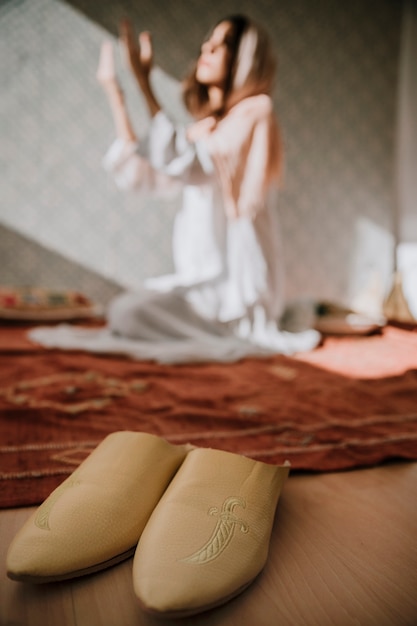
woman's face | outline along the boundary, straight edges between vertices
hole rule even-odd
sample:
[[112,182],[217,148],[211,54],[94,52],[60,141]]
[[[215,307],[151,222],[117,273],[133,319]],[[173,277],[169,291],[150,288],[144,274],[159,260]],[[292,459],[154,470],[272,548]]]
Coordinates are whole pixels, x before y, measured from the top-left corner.
[[226,38],[232,27],[231,22],[225,21],[217,25],[214,29],[209,39],[204,42],[201,48],[200,56],[197,63],[196,76],[197,81],[204,85],[223,88],[227,79],[230,59],[230,51],[226,41]]

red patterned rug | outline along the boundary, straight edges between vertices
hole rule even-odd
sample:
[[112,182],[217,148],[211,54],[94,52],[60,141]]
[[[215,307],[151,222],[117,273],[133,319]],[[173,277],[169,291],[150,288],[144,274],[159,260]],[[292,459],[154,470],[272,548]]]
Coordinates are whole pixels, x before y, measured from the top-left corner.
[[329,471],[371,466],[390,459],[417,460],[417,331],[388,326],[382,333],[366,337],[326,338],[322,346],[314,351],[294,358],[277,356],[260,359],[246,359],[234,364],[165,365],[81,353],[42,349],[26,340],[27,325],[2,324],[0,328],[0,508],[38,504],[63,480],[108,433],[119,430],[143,431],[158,434],[175,443],[191,442],[196,445],[228,450],[270,463],[291,462],[292,470]]

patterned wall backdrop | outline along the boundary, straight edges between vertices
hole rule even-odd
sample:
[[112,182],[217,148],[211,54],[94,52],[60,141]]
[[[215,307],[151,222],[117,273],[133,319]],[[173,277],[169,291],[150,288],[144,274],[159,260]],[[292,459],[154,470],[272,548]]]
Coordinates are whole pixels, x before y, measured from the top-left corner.
[[[0,4],[0,172],[0,282],[81,288],[106,301],[111,291],[108,286],[136,287],[144,277],[171,270],[170,233],[175,201],[146,200],[118,191],[101,167],[101,158],[113,137],[111,117],[95,76],[99,47],[104,36],[116,38],[119,19],[129,14],[138,28],[153,31],[157,64],[178,79],[182,77],[209,27],[220,18],[234,11],[246,12],[266,25],[274,40],[280,63],[274,102],[282,124],[286,153],[286,176],[279,207],[285,245],[288,298],[307,296],[348,302],[376,276],[385,284],[391,274],[392,252],[393,172],[401,3],[390,0],[210,0],[140,0],[101,0],[3,0]],[[147,124],[144,106],[119,58],[118,68],[137,127]],[[162,79],[158,85],[164,100],[176,98],[176,84]],[[55,252],[67,262],[44,262]]]

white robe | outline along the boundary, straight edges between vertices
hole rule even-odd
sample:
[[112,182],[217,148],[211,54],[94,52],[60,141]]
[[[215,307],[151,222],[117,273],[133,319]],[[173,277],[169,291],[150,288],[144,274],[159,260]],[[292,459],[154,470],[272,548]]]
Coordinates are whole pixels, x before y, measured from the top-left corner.
[[[276,196],[272,189],[261,189],[256,180],[248,182],[251,171],[256,176],[256,164],[264,159],[262,144],[255,146],[256,135],[265,140],[262,126],[270,115],[269,105],[262,111],[255,99],[268,104],[264,96],[255,96],[235,108],[237,113],[231,122],[239,129],[239,110],[249,117],[244,108],[257,113],[249,121],[247,141],[242,141],[253,164],[246,181],[246,192],[242,198],[225,196],[224,182],[238,157],[231,152],[228,156],[228,133],[234,133],[233,125],[220,126],[214,131],[198,132],[192,141],[186,126],[174,124],[162,110],[152,120],[148,135],[137,144],[116,140],[105,156],[103,164],[122,190],[161,189],[172,180],[181,185],[182,203],[174,222],[172,245],[174,270],[172,274],[146,280],[141,290],[119,296],[108,306],[107,327],[99,330],[79,329],[66,325],[49,328],[37,328],[30,332],[31,339],[46,346],[86,350],[96,352],[125,354],[138,359],[162,362],[217,361],[233,361],[245,356],[277,353],[290,354],[311,349],[319,342],[320,336],[314,329],[294,334],[278,329],[277,321],[283,309],[283,276],[279,228],[274,208]],[[256,213],[247,208],[251,189]]]

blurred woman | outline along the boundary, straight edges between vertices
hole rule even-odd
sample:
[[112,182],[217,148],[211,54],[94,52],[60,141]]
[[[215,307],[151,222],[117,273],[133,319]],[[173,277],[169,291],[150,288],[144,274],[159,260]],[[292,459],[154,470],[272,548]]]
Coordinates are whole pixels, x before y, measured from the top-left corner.
[[283,309],[283,265],[279,226],[276,217],[277,192],[282,168],[282,145],[271,98],[275,68],[275,61],[270,42],[264,30],[245,16],[233,15],[219,21],[202,44],[200,54],[190,74],[183,83],[183,100],[194,121],[189,124],[175,124],[158,101],[150,83],[153,55],[150,33],[144,32],[136,37],[129,22],[121,24],[121,39],[127,63],[147,105],[151,120],[148,128],[138,135],[135,131],[126,106],[124,94],[115,73],[112,42],[103,42],[97,77],[107,96],[113,115],[117,137],[103,161],[121,189],[157,188],[170,180],[179,182],[181,189],[181,206],[175,217],[173,235],[174,273],[145,281],[142,289],[120,295],[110,304],[107,317],[108,327],[96,339],[82,335],[72,343],[67,336],[66,346],[96,350],[125,351],[138,358],[162,361],[233,360],[248,355],[275,353],[289,354],[314,348],[321,338],[314,329],[292,334],[279,329],[278,321]]

